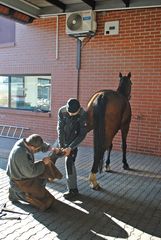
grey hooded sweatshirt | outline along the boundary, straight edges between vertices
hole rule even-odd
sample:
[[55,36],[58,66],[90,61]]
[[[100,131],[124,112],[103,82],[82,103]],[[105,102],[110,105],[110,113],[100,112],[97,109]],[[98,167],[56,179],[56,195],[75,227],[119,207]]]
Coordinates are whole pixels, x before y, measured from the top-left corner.
[[44,172],[45,168],[44,163],[41,161],[35,162],[34,156],[25,145],[24,143],[24,139],[21,139],[16,142],[9,155],[8,161],[7,168],[6,170],[7,174],[11,180],[21,180],[36,177],[40,175]]

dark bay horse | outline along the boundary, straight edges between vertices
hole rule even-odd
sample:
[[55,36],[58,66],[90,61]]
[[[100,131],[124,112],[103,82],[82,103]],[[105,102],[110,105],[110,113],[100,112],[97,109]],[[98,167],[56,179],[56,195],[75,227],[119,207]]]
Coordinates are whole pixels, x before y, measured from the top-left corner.
[[122,160],[124,169],[129,169],[129,166],[127,162],[126,155],[126,150],[127,146],[126,141],[129,128],[131,120],[131,109],[129,101],[131,92],[131,87],[132,83],[130,79],[132,74],[129,72],[127,76],[122,76],[121,72],[119,75],[120,80],[119,85],[116,91],[110,90],[101,90],[95,93],[90,99],[87,106],[88,120],[88,129],[89,131],[93,129],[94,143],[94,160],[90,176],[89,175],[89,180],[94,190],[95,189],[99,189],[99,185],[96,179],[96,174],[98,171],[102,172],[103,163],[103,159],[105,151],[108,150],[109,152],[108,157],[106,163],[106,168],[108,171],[110,160],[110,153],[112,149],[112,142],[114,137],[119,130],[121,130],[122,140],[122,144],[123,158]]

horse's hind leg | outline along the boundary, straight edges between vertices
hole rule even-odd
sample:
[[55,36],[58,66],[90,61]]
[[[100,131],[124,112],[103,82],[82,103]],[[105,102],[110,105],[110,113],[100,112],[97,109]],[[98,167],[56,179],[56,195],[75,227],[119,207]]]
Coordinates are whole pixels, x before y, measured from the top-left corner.
[[130,127],[121,129],[122,137],[122,150],[123,156],[122,161],[123,163],[123,167],[125,170],[129,170],[130,169],[128,163],[127,162],[126,155],[127,145],[126,141],[129,128]]
[[113,145],[114,144],[111,144],[108,150],[108,154],[105,167],[105,171],[108,172],[111,170],[110,167],[110,158]]
[[[95,190],[97,190],[101,189],[101,188],[98,182],[97,183],[96,175],[97,171],[98,173],[99,163],[102,163],[104,154],[105,151],[102,151],[99,156],[98,158],[98,156],[96,157],[95,155],[94,160],[94,161],[91,172],[89,176],[89,180],[91,188]],[[101,167],[100,169],[102,169]]]

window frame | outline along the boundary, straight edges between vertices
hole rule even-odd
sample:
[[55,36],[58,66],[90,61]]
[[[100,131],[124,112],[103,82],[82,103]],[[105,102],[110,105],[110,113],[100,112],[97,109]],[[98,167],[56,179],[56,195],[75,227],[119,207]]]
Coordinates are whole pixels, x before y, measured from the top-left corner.
[[[46,112],[51,113],[51,89],[52,91],[51,85],[51,74],[47,73],[49,74],[11,74],[7,75],[9,74],[4,74],[0,75],[0,77],[8,77],[8,107],[6,107],[0,106],[0,109],[5,109],[25,111],[36,112],[43,112],[41,113]],[[21,77],[23,80],[23,84],[25,87],[25,77],[35,77],[33,76],[37,76],[37,81],[38,79],[49,80],[50,82],[50,88],[49,105],[49,109],[48,111],[44,111],[37,108],[36,107],[33,111],[33,109],[23,108],[18,108],[18,107],[16,108],[11,106],[11,98],[12,94],[11,87],[12,77]],[[47,75],[48,77],[49,75],[50,79],[46,79]],[[38,87],[37,90],[38,92]]]

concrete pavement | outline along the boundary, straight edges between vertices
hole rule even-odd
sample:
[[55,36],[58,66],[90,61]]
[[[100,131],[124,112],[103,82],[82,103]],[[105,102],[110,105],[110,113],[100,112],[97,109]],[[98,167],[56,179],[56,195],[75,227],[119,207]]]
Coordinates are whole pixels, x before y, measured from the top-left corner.
[[[157,240],[161,239],[161,158],[157,157],[141,155],[141,154],[128,153],[128,160],[131,170],[129,171],[122,170],[121,156],[121,152],[113,152],[111,162],[112,171],[109,173],[98,174],[98,180],[102,187],[101,191],[95,191],[89,188],[88,177],[92,165],[93,153],[92,148],[86,147],[80,147],[80,149],[76,163],[78,175],[78,183],[80,195],[76,201],[71,202],[64,199],[63,194],[66,190],[66,182],[65,177],[62,180],[57,180],[53,183],[48,183],[47,187],[57,200],[54,208],[45,212],[41,212],[29,205],[20,203],[14,206],[8,199],[8,178],[5,173],[5,167],[8,160],[1,156],[0,163],[0,201],[1,207],[5,202],[8,208],[23,213],[23,214],[8,213],[0,218],[0,240],[52,240],[100,240],[104,239],[111,240],[117,239],[140,240]],[[65,176],[64,167],[64,159],[58,159],[57,166]]]

